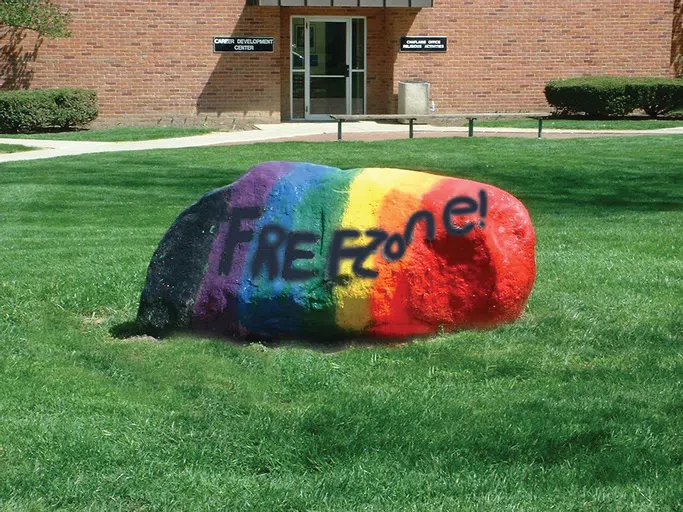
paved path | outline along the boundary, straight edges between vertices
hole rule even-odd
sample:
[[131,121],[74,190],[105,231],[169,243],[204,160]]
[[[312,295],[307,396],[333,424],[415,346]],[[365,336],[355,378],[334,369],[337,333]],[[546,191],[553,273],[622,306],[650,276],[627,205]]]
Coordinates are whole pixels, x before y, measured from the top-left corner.
[[[94,153],[159,149],[171,149],[220,145],[234,145],[273,141],[292,140],[316,141],[336,140],[337,126],[333,121],[320,123],[290,123],[258,125],[256,130],[225,132],[216,132],[203,135],[178,138],[127,142],[97,142],[30,139],[0,138],[0,144],[17,144],[39,148],[31,151],[6,154],[0,154],[0,162],[21,161]],[[398,124],[387,124],[368,121],[364,122],[344,123],[344,140],[379,140],[407,138],[408,126]],[[566,138],[629,135],[629,136],[683,134],[683,127],[652,130],[566,130],[548,129],[544,131],[544,138]],[[467,127],[441,127],[426,125],[415,125],[415,137],[440,137],[467,136]],[[537,129],[501,128],[476,127],[474,136],[536,137]]]

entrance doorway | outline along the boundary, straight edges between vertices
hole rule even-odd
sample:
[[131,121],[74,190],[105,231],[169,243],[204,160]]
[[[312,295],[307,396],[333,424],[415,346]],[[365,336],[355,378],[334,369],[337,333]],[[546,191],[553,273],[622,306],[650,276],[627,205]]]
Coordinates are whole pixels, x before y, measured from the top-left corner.
[[329,115],[340,114],[364,114],[366,110],[366,19],[361,17],[291,17],[291,119],[322,120],[329,119]]

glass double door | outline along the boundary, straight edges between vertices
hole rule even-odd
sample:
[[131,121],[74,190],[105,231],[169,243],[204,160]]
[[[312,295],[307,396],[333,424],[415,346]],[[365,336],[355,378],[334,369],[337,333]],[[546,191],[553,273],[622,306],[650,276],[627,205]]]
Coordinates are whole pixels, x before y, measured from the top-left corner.
[[293,17],[292,25],[291,61],[292,65],[291,82],[292,86],[291,91],[292,119],[329,119],[329,115],[340,114],[365,114],[365,39],[365,18],[323,18],[317,17],[303,18]]

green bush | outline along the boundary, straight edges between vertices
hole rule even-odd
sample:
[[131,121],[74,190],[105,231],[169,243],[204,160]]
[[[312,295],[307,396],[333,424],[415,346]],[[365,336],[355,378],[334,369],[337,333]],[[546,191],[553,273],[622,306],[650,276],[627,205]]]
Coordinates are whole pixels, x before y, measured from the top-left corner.
[[683,80],[679,79],[640,78],[635,80],[632,86],[634,96],[639,97],[638,107],[645,111],[649,116],[654,117],[659,115],[663,115],[678,109],[683,108]]
[[563,114],[579,114],[583,113],[593,116],[620,116],[628,114],[637,108],[637,103],[628,86],[629,82],[627,78],[614,77],[584,77],[553,81],[549,82],[544,90],[548,103]]
[[84,125],[96,119],[98,112],[97,91],[72,88],[61,88],[59,89],[42,89],[22,91],[12,91],[0,92],[0,132],[15,132],[24,133],[57,129],[65,129]]
[[675,79],[615,77],[582,77],[549,82],[544,90],[548,103],[562,114],[585,114],[598,117],[627,115],[640,108],[653,117],[664,114],[683,107],[683,80]]

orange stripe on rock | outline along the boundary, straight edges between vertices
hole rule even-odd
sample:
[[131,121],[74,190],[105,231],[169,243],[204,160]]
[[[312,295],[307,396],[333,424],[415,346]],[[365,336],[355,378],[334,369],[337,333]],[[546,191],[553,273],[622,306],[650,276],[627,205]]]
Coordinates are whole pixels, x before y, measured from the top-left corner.
[[[379,275],[373,284],[371,299],[372,324],[371,333],[381,336],[400,336],[424,334],[434,331],[433,326],[419,320],[413,315],[417,306],[411,302],[415,295],[410,290],[411,286],[409,269],[417,263],[416,259],[422,251],[418,248],[425,245],[426,228],[425,221],[420,221],[413,232],[413,241],[399,261],[388,262],[380,252],[377,261]],[[412,171],[399,173],[392,171],[393,183],[394,188],[385,196],[380,210],[379,227],[388,232],[390,236],[395,233],[404,236],[406,226],[411,216],[423,208],[423,196],[445,178],[440,176]],[[438,223],[438,215],[434,218]]]

